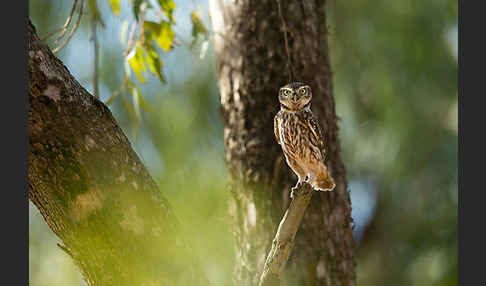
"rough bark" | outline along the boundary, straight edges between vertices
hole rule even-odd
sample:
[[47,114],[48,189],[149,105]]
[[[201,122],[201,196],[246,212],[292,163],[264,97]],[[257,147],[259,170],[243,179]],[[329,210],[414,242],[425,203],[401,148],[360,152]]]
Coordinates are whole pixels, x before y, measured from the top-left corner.
[[[268,252],[274,235],[287,204],[290,188],[297,180],[282,159],[282,152],[274,138],[273,131],[273,117],[279,109],[277,94],[279,88],[287,83],[286,58],[283,33],[276,0],[249,1],[231,1],[211,0],[210,4],[211,20],[215,34],[214,39],[223,119],[227,166],[229,171],[230,211],[233,221],[237,260],[234,275],[235,285],[257,285]],[[332,92],[330,64],[328,54],[325,1],[292,1],[282,1],[283,18],[287,24],[291,59],[295,72],[295,80],[309,84],[313,90],[312,110],[318,118],[326,140],[328,154],[326,163],[337,185],[334,192],[320,192],[314,194],[302,221],[283,279],[285,285],[355,285],[354,241],[352,235],[351,203],[347,189],[347,181],[339,144],[337,120]]]
[[89,285],[194,285],[198,275],[192,268],[191,259],[186,255],[187,245],[179,233],[177,221],[166,200],[132,148],[129,141],[117,124],[110,111],[105,105],[90,94],[71,76],[68,70],[39,39],[33,26],[29,20],[28,35],[29,116],[29,198],[37,207],[49,226],[63,242],[62,248],[72,257]]

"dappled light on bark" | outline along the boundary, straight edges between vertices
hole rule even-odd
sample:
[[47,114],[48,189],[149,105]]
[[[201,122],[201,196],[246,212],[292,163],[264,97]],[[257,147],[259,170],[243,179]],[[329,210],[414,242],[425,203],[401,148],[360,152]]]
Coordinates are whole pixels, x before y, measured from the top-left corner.
[[131,147],[130,143],[117,124],[108,108],[90,94],[72,77],[67,69],[38,38],[34,27],[29,23],[28,45],[29,99],[29,198],[37,207],[49,226],[63,242],[62,249],[72,257],[88,285],[181,285],[208,284],[198,270],[186,239],[182,235],[179,224],[168,203]]

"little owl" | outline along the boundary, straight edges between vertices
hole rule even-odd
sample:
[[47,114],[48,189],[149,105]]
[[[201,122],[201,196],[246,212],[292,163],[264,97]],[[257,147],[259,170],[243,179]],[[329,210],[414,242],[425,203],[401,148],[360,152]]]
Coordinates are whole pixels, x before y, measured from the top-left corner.
[[281,145],[287,163],[298,177],[298,182],[292,189],[291,197],[293,196],[293,192],[299,188],[304,181],[310,183],[314,190],[325,191],[332,191],[335,186],[333,179],[330,175],[327,168],[324,163],[325,155],[325,150],[324,141],[319,126],[315,120],[310,107],[312,96],[311,88],[307,85],[299,82],[293,82],[280,88],[279,93],[280,110],[274,118],[274,130],[277,142]]

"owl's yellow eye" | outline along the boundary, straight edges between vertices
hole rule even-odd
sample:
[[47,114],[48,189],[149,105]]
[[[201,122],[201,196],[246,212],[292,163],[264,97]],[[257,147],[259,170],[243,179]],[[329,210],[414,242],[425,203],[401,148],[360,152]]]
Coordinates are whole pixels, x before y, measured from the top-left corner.
[[291,91],[286,89],[284,91],[284,95],[289,96],[291,95]]
[[305,95],[307,92],[308,91],[304,88],[303,88],[299,90],[300,94]]

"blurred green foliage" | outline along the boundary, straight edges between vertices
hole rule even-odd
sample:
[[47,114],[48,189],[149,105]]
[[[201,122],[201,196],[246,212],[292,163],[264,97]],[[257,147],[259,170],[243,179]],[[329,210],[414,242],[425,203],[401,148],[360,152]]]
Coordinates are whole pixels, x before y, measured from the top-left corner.
[[[354,210],[364,209],[370,213],[368,217],[353,212],[357,230],[358,285],[457,285],[457,148],[457,41],[457,3],[453,1],[418,1],[375,1],[354,0],[350,1],[328,1],[328,18],[331,64],[334,74],[334,89],[344,161],[347,171]],[[143,85],[131,75],[127,82],[124,48],[120,42],[125,19],[134,20],[134,5],[143,1],[110,1],[97,1],[105,27],[99,34],[101,40],[100,95],[103,101],[110,101],[110,108],[154,178],[181,221],[188,238],[193,240],[197,256],[204,261],[204,270],[213,285],[230,285],[234,258],[230,220],[227,213],[227,194],[225,188],[224,150],[213,53],[211,48],[202,60],[196,42],[201,35],[207,42],[208,31],[204,28],[209,22],[200,11],[207,11],[207,2],[200,7],[189,1],[150,1],[166,7],[165,16],[174,33],[173,41],[181,44],[167,53],[162,51],[166,45],[160,22],[146,24],[158,32],[149,35],[154,42],[142,54],[147,61],[142,61],[157,77],[145,77]],[[84,285],[67,254],[54,245],[58,240],[50,231],[35,208],[30,205],[29,272],[30,285]],[[80,28],[66,48],[57,54],[73,74],[88,90],[92,90],[92,52],[89,37],[89,17],[83,17]],[[72,5],[71,1],[45,0],[30,0],[30,16],[41,37],[63,25]],[[164,71],[156,69],[155,57],[164,63]]]
[[[369,1],[329,1],[329,20],[331,64],[334,74],[334,90],[337,112],[340,117],[341,137],[348,177],[351,182],[363,180],[370,181],[372,186],[364,191],[375,193],[377,205],[369,227],[365,229],[357,249],[358,285],[457,285],[457,199],[458,195],[457,178],[458,174],[457,155],[458,146],[457,119],[457,33],[457,1]],[[353,206],[360,203],[353,201]]]

